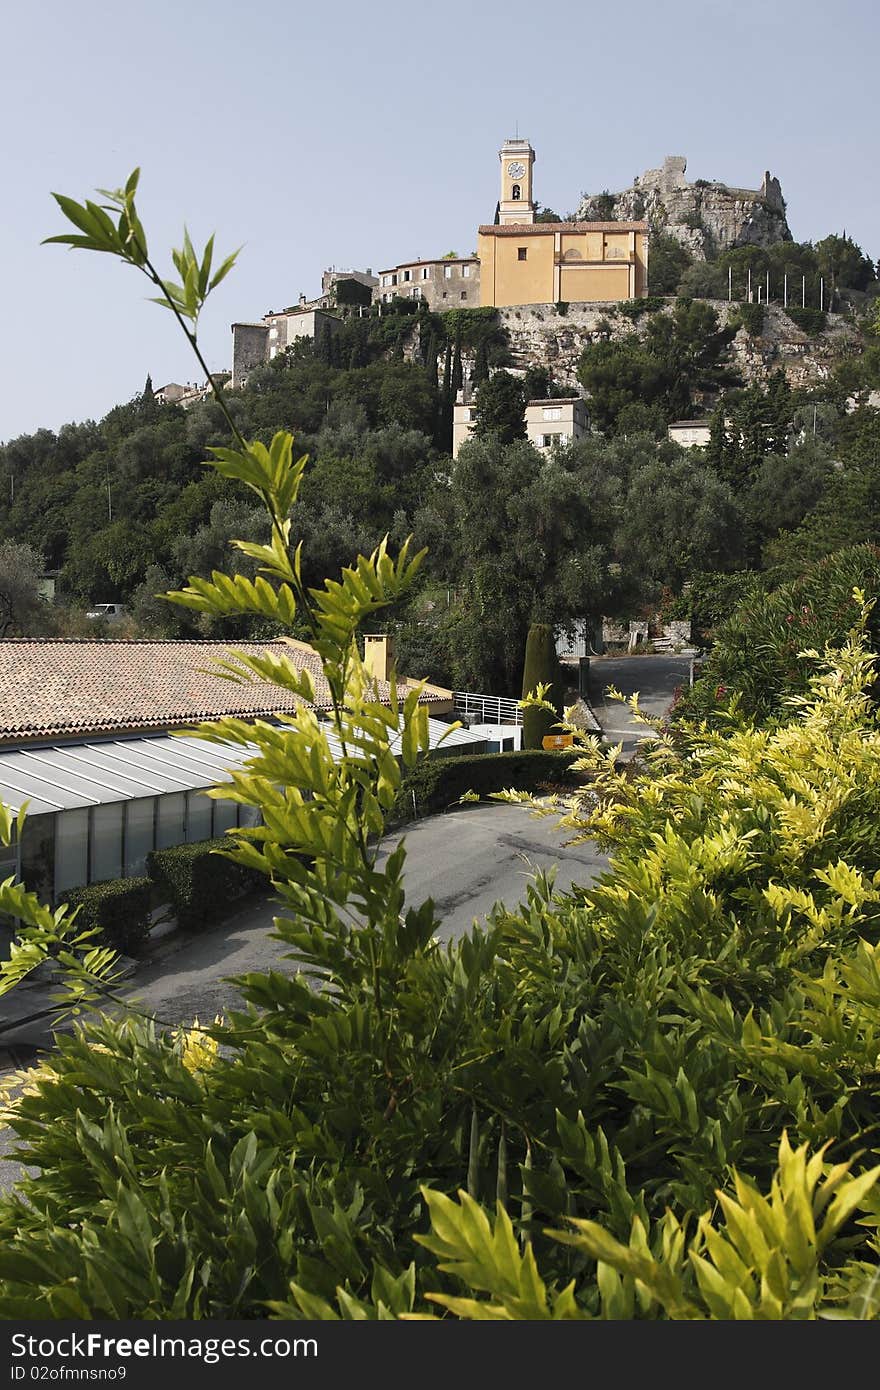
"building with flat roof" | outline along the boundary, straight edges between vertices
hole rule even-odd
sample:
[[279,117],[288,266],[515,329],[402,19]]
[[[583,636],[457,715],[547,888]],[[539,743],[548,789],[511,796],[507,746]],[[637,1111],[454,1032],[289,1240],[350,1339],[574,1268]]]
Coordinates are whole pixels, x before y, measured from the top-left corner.
[[667,431],[668,438],[685,448],[696,447],[705,447],[710,442],[711,434],[711,422],[707,419],[697,419],[693,420],[680,420],[669,423]]
[[[568,443],[589,433],[589,416],[587,403],[579,397],[562,397],[527,401],[525,412],[526,437],[535,448],[543,450]],[[475,418],[474,403],[457,402],[453,408],[453,437],[452,456],[456,457],[462,445],[473,433]]]

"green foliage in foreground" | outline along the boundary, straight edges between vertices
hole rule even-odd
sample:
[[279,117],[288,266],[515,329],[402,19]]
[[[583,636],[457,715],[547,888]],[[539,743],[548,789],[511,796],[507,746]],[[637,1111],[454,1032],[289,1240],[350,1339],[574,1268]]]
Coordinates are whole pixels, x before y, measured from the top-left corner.
[[[377,837],[401,787],[401,769],[389,749],[401,725],[404,762],[414,766],[428,739],[416,693],[381,706],[357,656],[356,627],[413,581],[414,563],[379,550],[312,594],[303,592],[288,530],[304,461],[294,462],[288,435],[267,448],[242,441],[214,464],[258,492],[272,520],[271,544],[242,546],[268,577],[252,584],[216,574],[178,596],[203,611],[294,611],[308,620],[334,699],[328,730],[307,705],[280,726],[226,720],[202,728],[202,737],[256,744],[231,793],[263,811],[264,825],[232,834],[234,859],[270,874],[280,907],[275,928],[303,973],[244,976],[244,1009],[205,1032],[206,1046],[135,1021],[84,1026],[60,1044],[7,1115],[37,1173],[0,1204],[0,1316],[8,1318],[376,1318],[448,1316],[486,1318],[870,1318],[878,1316],[878,1055],[880,1043],[880,730],[871,700],[862,611],[842,649],[816,659],[808,689],[776,728],[690,729],[674,743],[661,737],[642,774],[630,780],[594,747],[585,760],[596,778],[568,810],[571,830],[611,851],[612,866],[592,887],[562,896],[540,875],[517,910],[496,909],[487,926],[447,949],[438,944],[432,903],[406,908],[401,845],[377,871]],[[251,672],[310,698],[310,679],[281,660],[247,658]]]

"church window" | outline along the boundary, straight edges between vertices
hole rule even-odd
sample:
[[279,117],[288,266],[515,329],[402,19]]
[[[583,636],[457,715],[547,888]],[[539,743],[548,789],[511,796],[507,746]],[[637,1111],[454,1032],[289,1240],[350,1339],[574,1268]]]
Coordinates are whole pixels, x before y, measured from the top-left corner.
[[518,261],[527,261],[527,247],[519,247],[517,250]]
[[512,200],[516,201],[521,199],[521,189],[519,184],[514,184],[512,187]]

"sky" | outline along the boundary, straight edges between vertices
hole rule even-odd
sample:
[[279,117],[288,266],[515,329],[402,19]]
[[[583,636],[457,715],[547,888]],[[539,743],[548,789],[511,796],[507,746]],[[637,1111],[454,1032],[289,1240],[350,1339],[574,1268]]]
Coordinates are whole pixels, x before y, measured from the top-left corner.
[[39,243],[67,228],[50,193],[85,199],[98,187],[118,187],[136,165],[142,170],[138,204],[154,256],[166,270],[185,223],[197,244],[216,231],[218,251],[242,248],[237,267],[207,303],[198,335],[211,371],[230,367],[232,321],[255,319],[320,292],[321,273],[330,266],[380,270],[404,260],[475,250],[477,224],[492,220],[498,195],[500,144],[517,133],[536,148],[535,197],[563,215],[574,210],[582,192],[618,191],[670,153],[687,156],[687,176],[757,188],[765,168],[780,178],[793,234],[802,242],[845,230],[875,259],[880,257],[880,200],[876,164],[880,8],[874,0],[736,0],[634,0],[551,7],[524,0],[455,2],[303,5],[300,0],[153,0],[145,7],[102,0],[34,0],[7,10],[0,56],[2,320],[0,339],[0,442],[71,421],[95,419],[142,390],[148,372],[155,386],[203,377],[171,315],[147,301],[147,281],[107,257]]

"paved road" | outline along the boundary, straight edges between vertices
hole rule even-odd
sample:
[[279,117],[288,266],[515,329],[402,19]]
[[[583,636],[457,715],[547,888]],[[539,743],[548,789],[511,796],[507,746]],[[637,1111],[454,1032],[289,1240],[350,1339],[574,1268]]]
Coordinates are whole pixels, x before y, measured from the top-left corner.
[[593,657],[590,662],[590,701],[608,742],[622,743],[625,757],[632,756],[641,740],[650,735],[648,730],[633,719],[627,707],[606,697],[607,686],[612,686],[628,697],[638,691],[643,712],[654,717],[662,717],[669,709],[677,686],[686,687],[689,683],[692,657],[688,655],[646,654],[641,656]]
[[[565,833],[558,830],[554,818],[536,818],[523,807],[483,805],[421,821],[407,831],[406,883],[409,903],[417,904],[432,896],[443,925],[438,934],[444,941],[460,937],[499,900],[513,908],[524,896],[530,871],[558,866],[556,885],[560,890],[590,881],[606,863],[591,844],[566,848]],[[139,1006],[169,1025],[188,1022],[195,1017],[207,1022],[241,1001],[239,994],[226,977],[253,971],[294,968],[283,959],[285,944],[272,938],[272,918],[278,907],[268,902],[250,906],[207,934],[189,938],[174,954],[139,969],[132,993]],[[21,1040],[48,1047],[51,1038],[42,1024],[24,1029]],[[0,1190],[13,1184],[19,1171],[17,1164],[0,1162]],[[9,1132],[0,1131],[0,1159],[11,1147]],[[388,857],[401,835],[391,836],[381,858]]]

